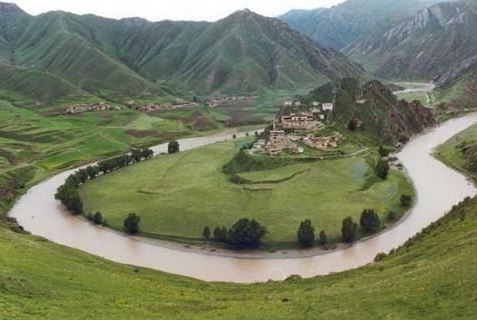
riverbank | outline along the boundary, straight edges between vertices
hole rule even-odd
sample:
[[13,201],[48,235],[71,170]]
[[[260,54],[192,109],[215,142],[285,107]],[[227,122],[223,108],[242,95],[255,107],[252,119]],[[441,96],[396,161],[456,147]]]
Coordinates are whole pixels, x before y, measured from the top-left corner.
[[[272,279],[282,280],[290,275],[298,274],[304,277],[309,277],[356,268],[369,263],[381,252],[387,252],[401,245],[409,238],[434,221],[440,218],[454,205],[466,197],[475,195],[477,190],[461,175],[451,170],[431,156],[433,148],[446,141],[451,137],[477,121],[477,114],[471,114],[459,119],[452,120],[415,138],[399,153],[398,157],[404,165],[417,190],[417,202],[405,220],[394,228],[375,237],[368,239],[348,248],[316,256],[295,258],[275,258],[261,257],[257,259],[218,256],[163,247],[161,242],[125,237],[109,230],[95,227],[63,211],[61,206],[52,198],[56,189],[68,176],[69,172],[63,173],[30,189],[25,196],[20,199],[9,214],[14,217],[29,231],[58,243],[77,248],[113,261],[141,266],[210,281],[222,281],[250,283]],[[218,136],[181,141],[183,151],[196,145],[200,146],[217,141]],[[155,151],[164,152],[167,145],[157,147]]]

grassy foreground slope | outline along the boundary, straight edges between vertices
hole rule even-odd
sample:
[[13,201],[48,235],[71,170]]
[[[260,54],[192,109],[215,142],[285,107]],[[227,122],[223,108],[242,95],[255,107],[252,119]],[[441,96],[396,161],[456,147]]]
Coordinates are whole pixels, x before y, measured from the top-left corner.
[[[201,238],[203,227],[230,226],[239,219],[245,217],[255,218],[269,230],[265,240],[268,244],[279,242],[295,242],[298,225],[305,219],[312,219],[318,232],[323,229],[334,238],[339,237],[342,220],[350,215],[357,222],[363,209],[374,208],[379,212],[383,222],[390,209],[401,214],[404,210],[400,205],[401,194],[413,194],[412,187],[403,174],[393,170],[386,181],[377,178],[372,169],[363,156],[329,161],[293,162],[278,168],[238,173],[249,182],[241,185],[232,183],[222,169],[239,151],[239,146],[227,141],[178,154],[165,156],[123,169],[85,184],[81,189],[86,212],[100,211],[112,227],[122,230],[124,218],[131,212],[137,212],[141,217],[141,228],[142,232],[182,238]],[[271,161],[265,157],[265,165]]]
[[472,200],[393,255],[376,264],[353,271],[305,280],[290,280],[286,282],[251,285],[208,283],[113,263],[27,235],[17,234],[0,227],[0,318],[11,319],[243,319],[351,319],[474,319],[477,309],[477,267],[477,200]]

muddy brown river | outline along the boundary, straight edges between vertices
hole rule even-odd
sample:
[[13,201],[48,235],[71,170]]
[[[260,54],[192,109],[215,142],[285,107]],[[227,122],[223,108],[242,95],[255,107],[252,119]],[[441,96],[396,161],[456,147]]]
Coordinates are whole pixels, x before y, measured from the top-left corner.
[[[309,277],[356,268],[370,263],[378,253],[387,252],[401,245],[412,236],[441,217],[453,206],[468,196],[474,196],[477,192],[473,185],[462,175],[447,167],[431,156],[433,149],[464,129],[477,122],[477,114],[470,114],[461,118],[451,120],[440,126],[414,138],[398,155],[414,183],[417,193],[417,200],[415,206],[400,223],[376,236],[359,242],[352,246],[329,252],[317,250],[295,251],[270,253],[250,252],[240,254],[219,250],[214,252],[206,248],[186,248],[181,245],[160,241],[135,237],[128,237],[120,233],[101,227],[97,227],[82,219],[65,212],[61,204],[54,199],[55,191],[65,180],[72,170],[57,175],[31,188],[24,196],[20,198],[10,212],[27,231],[57,243],[93,254],[115,262],[150,268],[179,275],[187,276],[207,281],[218,281],[244,283],[262,282],[271,280],[282,280],[291,275],[299,275]],[[186,150],[232,138],[232,132],[226,132],[207,137],[180,140],[181,149]],[[166,152],[167,145],[161,145],[154,148],[155,152]]]

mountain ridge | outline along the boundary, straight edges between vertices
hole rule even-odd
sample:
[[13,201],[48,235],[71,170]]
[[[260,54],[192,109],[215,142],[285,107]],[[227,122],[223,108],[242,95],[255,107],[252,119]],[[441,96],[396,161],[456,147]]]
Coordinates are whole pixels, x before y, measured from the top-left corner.
[[124,101],[132,97],[151,96],[161,96],[176,92],[202,95],[256,93],[271,89],[298,89],[315,87],[328,81],[335,81],[348,76],[361,76],[366,72],[362,67],[350,61],[342,54],[334,50],[324,48],[291,28],[279,19],[265,17],[247,10],[240,10],[214,23],[205,22],[171,21],[149,22],[143,18],[110,19],[92,15],[78,15],[57,11],[45,13],[38,16],[20,15],[3,19],[5,26],[0,28],[0,62],[21,68],[27,68],[32,71],[50,73],[70,83],[79,90],[93,96]]

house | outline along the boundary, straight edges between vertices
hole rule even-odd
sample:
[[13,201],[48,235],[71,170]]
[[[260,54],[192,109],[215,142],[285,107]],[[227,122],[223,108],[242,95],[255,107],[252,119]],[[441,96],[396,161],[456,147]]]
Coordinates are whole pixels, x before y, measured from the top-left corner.
[[293,104],[293,102],[291,101],[285,101],[284,104],[285,107],[291,107]]
[[322,109],[324,112],[329,111],[331,112],[334,111],[334,104],[332,103],[323,103],[322,108]]
[[310,112],[301,112],[299,113],[291,113],[290,115],[282,116],[280,120],[280,125],[282,129],[303,130],[313,130],[320,127],[322,124],[320,121],[316,120],[314,115]]
[[295,101],[294,104],[295,107],[300,107],[301,106],[301,102],[299,101]]
[[284,152],[288,151],[292,153],[302,153],[303,149],[298,147],[298,145],[290,140],[286,135],[284,130],[274,130],[270,132],[269,139],[265,146],[265,151],[271,156],[275,155],[279,155]]
[[334,149],[338,147],[339,137],[336,135],[331,136],[327,137],[318,137],[310,136],[310,135],[304,138],[305,145],[306,144],[311,147],[316,149],[326,151],[330,149]]
[[64,115],[65,114],[76,114],[88,112],[97,112],[108,111],[112,109],[111,106],[103,102],[99,102],[101,103],[89,104],[82,104],[74,105],[70,106],[63,110]]

